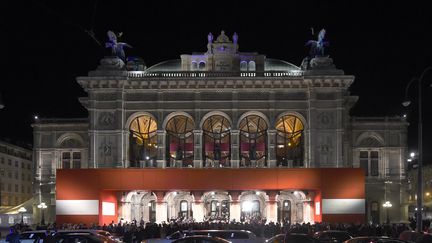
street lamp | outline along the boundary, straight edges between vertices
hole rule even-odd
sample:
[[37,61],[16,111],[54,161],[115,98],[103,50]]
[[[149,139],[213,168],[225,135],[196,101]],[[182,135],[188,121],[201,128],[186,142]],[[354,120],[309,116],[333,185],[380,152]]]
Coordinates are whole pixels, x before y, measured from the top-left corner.
[[388,209],[392,207],[392,203],[391,205],[390,201],[386,201],[383,205],[384,208],[386,208],[386,220],[388,225],[390,222]]
[[45,208],[46,210],[47,206],[44,202],[42,202],[38,205],[37,206],[41,211],[41,216],[42,214],[41,221],[41,225],[45,225],[44,210]]
[[18,211],[21,215],[21,224],[23,224],[24,223],[23,218],[24,213],[27,212],[26,208],[22,207],[21,206],[18,210]]
[[[408,90],[411,84],[416,80],[418,81],[418,161],[417,196],[417,208],[423,208],[423,183],[422,160],[423,156],[422,147],[422,85],[421,85],[425,74],[429,71],[432,70],[432,66],[428,66],[422,73],[419,79],[414,78],[407,84],[405,92],[405,98],[402,105],[406,107],[410,105],[411,101],[407,99]],[[420,212],[417,212],[416,223],[416,227],[418,232],[422,232],[422,213],[420,209]]]

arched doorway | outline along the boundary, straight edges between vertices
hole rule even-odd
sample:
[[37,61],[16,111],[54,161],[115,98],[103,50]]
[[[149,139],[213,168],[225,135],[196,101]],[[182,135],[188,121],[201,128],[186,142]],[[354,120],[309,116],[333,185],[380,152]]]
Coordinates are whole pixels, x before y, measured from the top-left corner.
[[276,139],[276,154],[277,166],[299,167],[304,165],[303,158],[303,149],[304,145],[303,138],[304,125],[298,117],[293,115],[285,115],[278,119],[276,123],[276,128],[277,132]]
[[184,115],[178,115],[171,118],[167,123],[166,127],[167,135],[166,139],[167,143],[167,155],[168,161],[167,166],[176,167],[193,167],[193,162],[194,152],[193,147],[194,141],[193,130],[195,126],[194,122],[191,118]]
[[132,121],[129,128],[129,155],[130,167],[156,167],[157,145],[157,138],[156,134],[157,128],[157,123],[151,116],[147,115],[143,115],[135,118]]
[[137,190],[135,191],[131,191],[126,194],[126,192],[122,198],[121,202],[121,213],[119,216],[128,222],[136,221],[138,223],[143,221],[148,222],[156,222],[156,195],[149,191],[143,191]]
[[310,222],[311,219],[307,209],[304,205],[306,198],[306,194],[302,191],[295,191],[289,190],[287,191],[279,191],[277,198],[277,216],[278,222],[283,223],[289,223],[293,224],[295,223]]
[[266,198],[265,193],[257,191],[246,191],[241,194],[240,199],[240,220],[243,222],[251,222],[249,223],[259,222],[266,217]]
[[285,200],[281,201],[278,201],[278,210],[277,214],[278,218],[278,222],[285,223],[291,223],[291,201],[289,200]]
[[207,192],[203,194],[203,201],[205,209],[205,213],[204,217],[206,221],[222,221],[229,222],[230,216],[230,197],[228,192],[222,191],[210,191],[212,192]]
[[250,201],[243,201],[241,205],[241,219],[243,219],[243,221],[250,222],[257,221],[261,220],[261,210],[259,200],[252,200]]
[[221,115],[212,115],[204,121],[202,128],[203,130],[203,147],[204,167],[230,167],[230,129],[231,125],[228,119]]
[[267,150],[267,132],[268,126],[266,121],[261,117],[257,115],[250,115],[245,117],[241,120],[239,125],[240,135],[240,167],[261,167],[267,165],[267,160],[266,156]]
[[194,198],[191,194],[190,192],[184,191],[173,191],[175,192],[170,192],[166,194],[165,198],[164,198],[167,204],[167,216],[169,220],[180,220],[178,221],[186,220],[192,218],[193,218],[192,203],[194,202]]

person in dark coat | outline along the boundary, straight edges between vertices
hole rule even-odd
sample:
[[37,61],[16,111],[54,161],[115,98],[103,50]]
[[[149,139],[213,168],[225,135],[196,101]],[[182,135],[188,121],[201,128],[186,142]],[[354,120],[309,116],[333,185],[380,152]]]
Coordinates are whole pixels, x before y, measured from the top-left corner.
[[11,243],[20,243],[20,236],[16,229],[14,227],[10,227],[10,232],[6,237],[5,241]]

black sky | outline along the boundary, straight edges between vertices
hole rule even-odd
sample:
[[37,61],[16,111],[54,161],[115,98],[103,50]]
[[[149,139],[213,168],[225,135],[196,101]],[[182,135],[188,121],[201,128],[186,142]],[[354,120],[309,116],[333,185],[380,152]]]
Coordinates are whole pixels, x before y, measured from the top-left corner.
[[[403,99],[406,84],[413,76],[419,76],[426,67],[432,65],[432,17],[428,4],[405,1],[400,3],[385,3],[381,1],[283,1],[106,1],[100,0],[66,1],[29,0],[8,2],[2,9],[1,20],[2,33],[1,44],[3,56],[0,61],[4,71],[1,79],[0,92],[6,107],[1,111],[0,138],[9,138],[16,141],[33,142],[31,125],[34,114],[43,117],[87,117],[87,112],[78,101],[78,97],[86,95],[74,78],[78,76],[86,76],[88,71],[95,69],[105,52],[84,30],[93,29],[101,44],[105,42],[107,29],[123,33],[122,40],[132,45],[132,49],[127,50],[127,55],[141,56],[149,66],[164,60],[178,58],[180,54],[206,50],[207,33],[211,32],[216,36],[224,29],[230,37],[234,31],[239,35],[240,51],[254,51],[298,65],[307,53],[304,43],[311,38],[311,26],[317,31],[325,27],[330,45],[328,52],[337,66],[356,78],[350,90],[352,94],[360,97],[351,114],[359,116],[393,116],[407,113],[410,126],[409,144],[411,149],[416,150],[416,140],[417,110],[405,110],[400,104]],[[432,121],[432,88],[426,88],[432,81],[432,72],[424,78],[424,105],[423,112],[425,152],[431,151]],[[416,100],[415,87],[408,93]]]

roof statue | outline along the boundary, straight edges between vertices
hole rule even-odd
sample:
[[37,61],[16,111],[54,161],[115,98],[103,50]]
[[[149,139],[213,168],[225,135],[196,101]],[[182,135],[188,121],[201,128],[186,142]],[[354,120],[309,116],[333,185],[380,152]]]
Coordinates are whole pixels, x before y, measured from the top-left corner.
[[229,37],[225,35],[225,31],[223,30],[222,30],[220,35],[217,37],[216,42],[223,43],[230,42]]
[[233,38],[233,43],[236,44],[238,43],[238,35],[235,31],[232,38]]
[[106,48],[111,48],[112,54],[112,55],[116,56],[121,59],[123,60],[127,59],[125,57],[125,53],[123,49],[124,46],[131,48],[133,47],[128,44],[123,42],[117,42],[117,37],[121,37],[123,33],[119,33],[118,36],[112,31],[111,30],[107,32],[108,37],[109,41],[105,43]]
[[212,53],[212,50],[213,36],[211,32],[207,35],[209,36],[207,37],[208,39],[207,50],[208,48],[207,53],[210,54]]
[[235,51],[238,52],[238,35],[235,31],[232,38],[233,40],[233,42],[235,46]]
[[[326,55],[325,54],[325,47],[329,46],[329,43],[325,39],[326,29],[320,29],[322,30],[318,33],[317,40],[311,40],[307,41],[305,46],[310,46],[309,55],[303,59],[300,68],[306,71],[305,74],[316,75],[321,75],[325,74],[327,75],[332,74],[336,75],[339,74],[343,74],[343,70],[337,69],[333,62],[333,59]],[[312,35],[314,35],[312,27]]]
[[316,41],[314,40],[310,40],[306,42],[306,46],[311,46],[311,48],[309,52],[309,54],[311,58],[318,57],[323,57],[324,55],[324,47],[329,45],[329,43],[323,39],[325,39],[326,30],[324,29],[323,29],[318,33],[318,37]]

